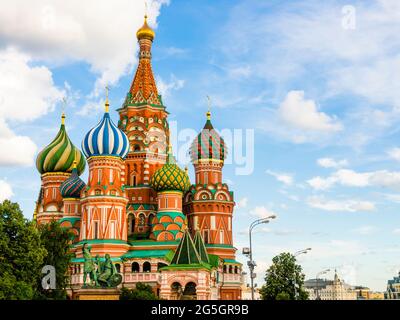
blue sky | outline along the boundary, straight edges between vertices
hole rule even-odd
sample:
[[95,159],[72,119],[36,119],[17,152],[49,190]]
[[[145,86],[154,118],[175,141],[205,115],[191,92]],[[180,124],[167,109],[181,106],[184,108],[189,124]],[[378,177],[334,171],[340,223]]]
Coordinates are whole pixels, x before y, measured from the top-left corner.
[[[396,31],[400,28],[400,4],[395,0],[355,1],[191,1],[149,1],[150,24],[157,30],[153,49],[153,69],[172,122],[177,123],[178,133],[185,128],[198,130],[204,125],[208,94],[212,101],[212,122],[217,129],[241,129],[244,137],[247,128],[254,131],[254,141],[246,145],[254,148],[254,170],[248,175],[237,175],[238,163],[225,164],[224,177],[234,191],[237,205],[234,215],[235,240],[239,260],[246,263],[240,248],[248,246],[247,229],[251,219],[274,213],[278,218],[269,224],[257,227],[254,236],[254,249],[259,285],[273,256],[283,251],[294,252],[311,246],[311,253],[298,257],[308,278],[325,268],[338,269],[339,275],[352,284],[364,285],[376,290],[385,290],[387,280],[400,270],[400,222],[398,210],[400,199],[400,147],[398,130],[400,119],[400,39]],[[103,108],[104,86],[109,83],[111,105],[115,110],[120,106],[130,85],[137,62],[136,30],[143,23],[144,1],[120,0],[117,5],[96,1],[38,1],[36,8],[27,8],[26,1],[18,0],[4,6],[0,15],[0,178],[0,199],[9,198],[20,203],[25,215],[31,218],[41,179],[33,164],[38,151],[52,140],[58,129],[63,96],[67,96],[67,131],[75,145],[79,146],[84,135],[99,120]],[[186,141],[178,141],[174,147],[177,151]],[[235,145],[231,150],[232,156],[240,151]],[[117,120],[116,111],[111,116]]]

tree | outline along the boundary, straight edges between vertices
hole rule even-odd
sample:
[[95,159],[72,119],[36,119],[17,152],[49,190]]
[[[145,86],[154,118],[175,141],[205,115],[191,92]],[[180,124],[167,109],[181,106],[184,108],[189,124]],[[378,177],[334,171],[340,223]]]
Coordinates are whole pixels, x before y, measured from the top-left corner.
[[46,250],[41,243],[40,235],[34,223],[25,219],[20,209],[19,205],[6,199],[0,206],[0,299],[32,299],[34,296],[36,285],[42,276],[41,269],[46,254]]
[[67,272],[70,261],[73,256],[70,250],[70,243],[73,236],[72,232],[67,229],[61,227],[57,221],[53,221],[47,224],[39,226],[41,242],[47,251],[47,254],[42,265],[49,265],[55,267],[56,273],[56,289],[43,290],[40,280],[38,284],[38,288],[35,299],[54,299],[61,300],[67,298],[67,294],[66,289],[69,283],[69,278]]
[[303,288],[305,275],[302,272],[302,267],[296,263],[296,259],[291,253],[282,253],[279,255],[274,257],[272,261],[273,263],[266,272],[265,283],[260,290],[260,293],[263,300],[295,300],[295,285],[296,283],[297,299],[302,300],[308,300],[308,294]]
[[120,300],[159,300],[159,298],[154,294],[151,286],[140,282],[138,282],[135,289],[122,288],[121,291],[120,296]]

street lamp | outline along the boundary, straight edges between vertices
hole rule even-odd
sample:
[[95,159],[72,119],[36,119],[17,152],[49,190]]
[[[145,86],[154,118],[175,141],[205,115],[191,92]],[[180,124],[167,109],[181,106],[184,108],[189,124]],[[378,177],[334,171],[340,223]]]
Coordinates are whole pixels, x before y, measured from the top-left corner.
[[325,274],[330,271],[330,269],[326,269],[322,271],[321,270],[318,274],[317,272],[316,279],[316,294],[317,292],[316,296],[316,300],[320,300],[319,293],[319,285],[318,287],[319,281],[319,276],[323,274]]
[[[298,295],[296,285],[296,270],[294,270],[294,299],[297,300]],[[293,256],[296,257],[302,254],[306,254],[307,252],[311,250],[311,248],[308,248],[301,250],[294,253]]]
[[244,248],[242,253],[248,255],[249,259],[248,263],[247,263],[250,270],[251,291],[251,300],[254,300],[254,279],[256,276],[255,272],[254,274],[254,269],[256,265],[255,261],[253,261],[252,252],[252,231],[254,227],[260,224],[270,223],[269,222],[269,221],[276,218],[276,215],[272,215],[265,218],[258,219],[252,222],[249,228],[249,240],[250,248]]

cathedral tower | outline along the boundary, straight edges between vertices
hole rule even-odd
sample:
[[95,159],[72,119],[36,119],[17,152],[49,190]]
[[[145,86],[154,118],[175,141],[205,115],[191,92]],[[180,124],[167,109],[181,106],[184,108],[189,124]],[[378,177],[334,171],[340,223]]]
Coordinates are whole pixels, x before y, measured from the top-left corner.
[[214,128],[211,122],[211,114],[207,111],[207,119],[204,127],[192,143],[190,151],[192,161],[195,171],[195,183],[186,194],[184,200],[184,211],[188,217],[192,235],[199,229],[202,235],[207,248],[208,253],[218,255],[226,259],[234,259],[236,250],[233,246],[232,231],[232,218],[234,205],[233,194],[229,189],[227,184],[222,182],[222,170],[226,153],[226,146],[224,141]]
[[152,228],[150,238],[159,241],[175,241],[182,238],[183,232],[187,227],[187,220],[185,216],[182,212],[182,203],[183,193],[189,189],[190,183],[187,172],[179,168],[172,154],[172,148],[169,147],[167,162],[163,167],[156,171],[151,180],[151,185],[153,189],[157,191],[158,208],[156,217],[152,220]]
[[[38,224],[46,223],[52,220],[58,220],[62,218],[64,209],[63,202],[63,198],[60,191],[60,185],[68,178],[75,167],[75,173],[78,177],[85,169],[85,161],[82,154],[72,143],[66,132],[65,125],[65,116],[63,112],[61,119],[61,126],[54,140],[39,153],[36,160],[36,165],[37,169],[41,174],[41,187],[38,200],[36,204],[35,218]],[[74,166],[74,159],[76,162]]]
[[108,99],[107,99],[105,112],[101,121],[87,133],[82,143],[82,150],[87,158],[89,169],[89,177],[86,189],[84,189],[81,201],[82,207],[82,218],[80,236],[80,241],[92,243],[92,253],[103,255],[108,252],[111,256],[119,256],[127,251],[127,242],[126,207],[127,201],[124,188],[125,180],[125,170],[124,159],[127,155],[129,146],[127,136],[113,122],[110,117]]
[[126,192],[129,203],[128,208],[129,221],[128,232],[131,238],[147,238],[151,230],[151,222],[156,212],[156,193],[150,188],[150,180],[155,171],[162,167],[166,160],[169,137],[169,126],[167,120],[167,112],[158,93],[151,65],[151,47],[156,33],[147,25],[147,16],[145,16],[144,24],[136,33],[139,45],[138,66],[129,91],[122,107],[118,111],[120,116],[119,127],[127,134],[129,141],[129,152],[125,160]]

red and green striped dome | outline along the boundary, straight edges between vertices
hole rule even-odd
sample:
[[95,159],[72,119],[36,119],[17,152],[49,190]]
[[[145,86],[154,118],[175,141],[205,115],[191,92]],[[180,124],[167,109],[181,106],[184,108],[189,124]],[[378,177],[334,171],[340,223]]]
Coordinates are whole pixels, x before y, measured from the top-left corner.
[[190,149],[190,153],[192,162],[196,162],[199,160],[217,160],[224,161],[226,154],[226,147],[225,143],[223,139],[213,127],[211,120],[211,116],[210,112],[207,112],[207,120],[205,126],[194,140],[191,145]]
[[52,172],[59,172],[70,173],[72,172],[74,160],[77,162],[77,171],[79,175],[85,170],[85,160],[83,155],[80,150],[73,145],[66,132],[64,121],[65,117],[63,114],[62,121],[59,131],[54,140],[39,153],[36,160],[36,166],[38,171],[42,174]]

